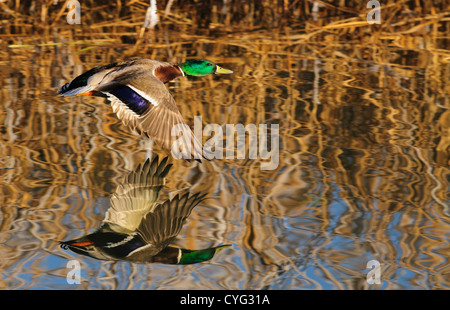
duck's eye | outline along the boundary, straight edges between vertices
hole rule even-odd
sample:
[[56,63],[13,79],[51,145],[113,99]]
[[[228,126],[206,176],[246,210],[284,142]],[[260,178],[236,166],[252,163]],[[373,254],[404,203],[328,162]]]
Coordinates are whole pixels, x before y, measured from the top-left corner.
[[211,63],[207,63],[207,66],[213,66],[213,64]]

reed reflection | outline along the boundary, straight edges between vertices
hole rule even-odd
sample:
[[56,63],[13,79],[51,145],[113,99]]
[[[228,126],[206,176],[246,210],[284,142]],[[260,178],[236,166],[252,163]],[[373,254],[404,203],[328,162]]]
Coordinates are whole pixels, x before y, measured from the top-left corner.
[[110,206],[98,230],[93,233],[73,240],[61,242],[61,248],[101,260],[120,260],[139,263],[192,264],[206,261],[212,259],[219,250],[230,245],[223,245],[216,247],[198,250],[185,249],[169,245],[180,232],[185,221],[191,213],[194,207],[204,200],[206,194],[200,193],[192,194],[188,192],[182,195],[177,195],[173,198],[158,204],[159,194],[165,183],[165,179],[173,164],[168,164],[168,156],[159,162],[159,158],[157,155],[153,160],[148,159],[134,171],[126,176],[123,184],[119,184],[110,201]]

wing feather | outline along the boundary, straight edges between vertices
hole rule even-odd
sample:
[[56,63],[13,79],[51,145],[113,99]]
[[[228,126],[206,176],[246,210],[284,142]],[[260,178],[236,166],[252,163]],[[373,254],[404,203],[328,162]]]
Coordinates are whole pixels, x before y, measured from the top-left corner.
[[155,207],[154,211],[146,214],[138,228],[138,231],[147,243],[152,244],[166,244],[179,234],[186,219],[190,214],[193,208],[199,204],[205,197],[205,195],[199,193],[192,195],[187,193],[181,196],[177,195],[172,200],[167,200]]

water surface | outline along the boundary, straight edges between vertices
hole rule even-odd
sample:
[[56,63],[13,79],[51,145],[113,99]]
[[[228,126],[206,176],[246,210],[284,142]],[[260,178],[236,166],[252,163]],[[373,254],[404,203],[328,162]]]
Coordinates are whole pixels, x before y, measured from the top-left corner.
[[[129,13],[130,8],[109,7],[111,16],[82,13],[82,25],[68,25],[61,14],[57,20],[45,20],[40,33],[4,29],[0,53],[0,241],[0,289],[423,289],[449,289],[450,144],[449,59],[448,40],[441,35],[449,19],[411,33],[394,30],[389,36],[375,38],[361,29],[347,35],[339,30],[326,31],[290,21],[290,26],[257,15],[253,21],[231,15],[230,11],[215,11],[208,22],[199,23],[195,14],[186,14],[186,7],[174,4],[169,15],[153,30],[139,31],[146,7],[133,6],[141,15]],[[261,170],[262,159],[220,159],[204,165],[177,160],[160,195],[163,199],[185,190],[206,192],[209,198],[194,209],[176,241],[177,246],[195,249],[231,244],[207,262],[187,266],[100,261],[61,249],[58,242],[76,238],[94,231],[103,219],[111,196],[127,174],[153,153],[165,154],[145,138],[133,134],[117,120],[105,99],[84,97],[61,98],[56,95],[57,88],[92,67],[131,57],[144,57],[176,62],[194,58],[207,58],[233,70],[234,75],[179,78],[168,86],[189,126],[193,127],[195,116],[201,116],[204,124],[280,124],[279,166],[273,170]],[[69,284],[66,279],[70,259],[81,263],[81,284]],[[381,284],[369,284],[367,263],[372,260],[380,262]],[[53,18],[62,7],[48,7]]]

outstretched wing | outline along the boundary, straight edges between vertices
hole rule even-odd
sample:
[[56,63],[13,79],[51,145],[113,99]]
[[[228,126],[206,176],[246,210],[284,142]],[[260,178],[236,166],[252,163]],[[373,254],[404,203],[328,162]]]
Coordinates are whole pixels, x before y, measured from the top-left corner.
[[167,152],[172,154],[175,158],[194,159],[200,160],[203,157],[209,159],[210,157],[202,154],[202,146],[200,142],[186,123],[183,117],[179,111],[175,101],[163,83],[159,80],[149,71],[143,71],[139,74],[135,74],[123,84],[116,81],[104,86],[98,88],[98,90],[106,94],[111,102],[112,109],[123,123],[140,134],[144,134],[161,146]]

